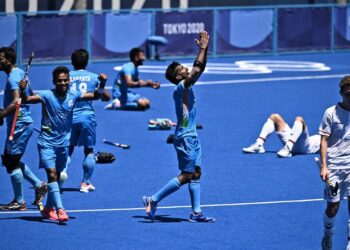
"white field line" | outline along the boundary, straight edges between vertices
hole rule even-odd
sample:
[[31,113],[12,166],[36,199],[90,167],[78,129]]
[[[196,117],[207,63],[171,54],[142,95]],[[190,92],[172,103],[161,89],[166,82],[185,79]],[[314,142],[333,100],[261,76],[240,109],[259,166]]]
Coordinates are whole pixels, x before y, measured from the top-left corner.
[[[346,74],[335,74],[333,75],[328,75],[308,76],[284,77],[259,78],[246,79],[232,80],[212,81],[206,81],[204,82],[200,81],[195,84],[197,85],[208,85],[227,84],[231,84],[248,83],[252,83],[282,81],[303,80],[323,79],[334,78],[340,78],[344,76]],[[174,84],[168,83],[164,84],[161,84],[161,87],[174,87]],[[112,87],[107,85],[106,89],[112,89]],[[4,91],[0,91],[0,95],[3,95]],[[35,91],[39,91],[41,90],[37,90]]]
[[[317,199],[313,199],[291,200],[274,201],[252,202],[235,203],[219,204],[213,204],[201,205],[201,207],[227,207],[242,206],[263,205],[280,204],[295,203],[299,203],[316,202],[323,201],[323,199],[319,198]],[[96,212],[108,212],[129,211],[133,211],[144,210],[145,208],[143,207],[141,208],[121,208],[99,209],[93,209],[71,210],[65,210],[69,213],[75,213]],[[36,210],[32,210],[34,211],[0,211],[0,215],[9,214],[35,214],[40,212]],[[189,208],[192,206],[186,205],[183,205],[179,206],[168,206],[158,207],[158,209],[174,209]]]
[[[236,80],[232,80],[212,81],[208,81],[202,82],[200,81],[195,84],[197,85],[204,85],[225,84],[231,84],[248,83],[269,82],[278,81],[282,81],[303,80],[323,79],[334,78],[340,78],[344,76],[346,74],[335,74],[333,75],[326,75],[310,76],[306,76],[286,77],[280,77],[262,78],[242,79]],[[174,86],[174,84],[161,84],[161,87],[169,87]]]

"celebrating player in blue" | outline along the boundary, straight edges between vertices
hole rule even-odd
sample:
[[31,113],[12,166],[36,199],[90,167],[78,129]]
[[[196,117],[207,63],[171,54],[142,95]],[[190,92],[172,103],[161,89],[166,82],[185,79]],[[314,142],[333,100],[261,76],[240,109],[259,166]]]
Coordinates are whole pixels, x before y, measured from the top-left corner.
[[[6,168],[11,177],[11,181],[14,193],[14,199],[11,203],[2,205],[0,206],[0,210],[26,210],[26,202],[24,201],[23,188],[23,179],[25,179],[31,183],[35,188],[35,199],[33,203],[35,205],[39,204],[47,191],[47,184],[39,180],[25,163],[24,164],[21,160],[33,131],[33,122],[28,105],[21,104],[13,136],[13,140],[9,140],[12,125],[14,118],[16,106],[20,96],[19,82],[24,78],[25,74],[23,70],[15,66],[16,60],[16,53],[13,48],[3,47],[0,50],[0,71],[4,71],[7,75],[7,79],[4,94],[4,110],[0,111],[0,124],[2,125],[3,118],[6,117],[7,131],[4,154],[2,156],[2,163]],[[30,89],[28,86],[24,91],[28,94],[30,94]]]
[[196,40],[199,50],[196,60],[194,62],[191,72],[184,66],[177,62],[172,62],[168,67],[166,71],[166,78],[176,85],[173,95],[175,104],[177,119],[177,125],[174,138],[174,146],[177,153],[179,168],[181,172],[178,176],[172,179],[156,193],[149,197],[143,196],[143,202],[146,208],[146,213],[153,222],[154,220],[158,202],[179,189],[183,185],[188,183],[189,191],[191,199],[192,211],[189,222],[215,222],[215,218],[211,217],[206,217],[202,211],[200,205],[200,188],[201,166],[201,148],[196,129],[196,123],[195,119],[196,113],[196,100],[194,94],[193,87],[205,68],[207,60],[207,52],[209,41],[209,36],[207,32],[201,31],[199,40]]
[[98,99],[105,92],[101,85],[92,93],[89,92],[83,93],[69,89],[69,71],[67,67],[60,66],[55,68],[52,74],[55,88],[50,90],[40,91],[36,94],[31,96],[22,95],[23,101],[27,103],[42,103],[42,109],[41,131],[38,140],[38,148],[40,159],[40,167],[45,168],[48,180],[48,198],[45,207],[41,212],[43,217],[61,222],[67,221],[69,218],[65,212],[63,207],[58,183],[59,175],[62,170],[66,165],[68,154],[68,150],[73,117],[73,109],[77,102],[83,100],[89,100]]
[[123,65],[122,68],[118,73],[114,83],[113,90],[113,101],[104,108],[109,109],[136,110],[144,110],[149,109],[150,105],[150,101],[146,98],[129,90],[129,88],[150,87],[157,89],[160,87],[160,83],[149,80],[145,81],[140,79],[139,78],[138,66],[142,65],[145,58],[144,51],[139,48],[133,48],[129,54],[131,62],[129,62]]
[[[96,143],[96,120],[92,101],[85,100],[81,101],[78,101],[74,107],[73,114],[73,119],[69,151],[69,155],[66,168],[61,172],[60,179],[60,185],[68,178],[67,171],[70,164],[70,158],[73,153],[75,146],[84,146],[84,150],[85,158],[83,162],[83,169],[84,173],[80,191],[86,193],[90,191],[94,191],[95,189],[91,182],[91,177],[95,167],[96,162],[93,150]],[[77,49],[72,53],[71,58],[72,65],[74,66],[74,70],[70,72],[70,90],[77,90],[83,93],[93,93],[98,86],[101,85],[105,86],[108,77],[104,74],[97,75],[86,70],[89,58],[88,52],[84,49]],[[106,91],[101,96],[101,101],[110,101],[110,94]]]

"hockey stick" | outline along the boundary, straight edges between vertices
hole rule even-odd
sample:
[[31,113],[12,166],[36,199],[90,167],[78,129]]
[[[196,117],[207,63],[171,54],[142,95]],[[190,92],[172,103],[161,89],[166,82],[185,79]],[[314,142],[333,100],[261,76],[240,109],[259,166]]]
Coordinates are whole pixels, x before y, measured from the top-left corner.
[[[333,196],[335,196],[337,194],[339,187],[339,185],[337,181],[335,184],[334,186],[333,183],[328,179],[327,178],[326,182]],[[318,157],[315,157],[315,161],[319,169],[320,171],[321,169],[321,163]]]
[[106,144],[112,145],[118,147],[122,148],[123,149],[128,149],[132,146],[126,144],[122,144],[109,141],[105,139],[103,139],[103,142]]
[[[13,141],[14,137],[14,134],[16,125],[18,118],[19,111],[21,106],[22,99],[20,97],[17,102],[15,107],[15,111],[13,120],[11,128],[9,137],[9,141]],[[25,70],[24,79],[27,79],[32,60],[34,56],[34,52],[33,50],[30,57]]]

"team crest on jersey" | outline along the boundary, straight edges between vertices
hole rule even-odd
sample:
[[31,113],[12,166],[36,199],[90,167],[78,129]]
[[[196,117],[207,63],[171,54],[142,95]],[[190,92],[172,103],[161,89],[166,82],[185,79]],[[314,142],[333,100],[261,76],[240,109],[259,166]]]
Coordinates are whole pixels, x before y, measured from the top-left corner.
[[70,109],[73,105],[74,104],[73,100],[69,100],[68,105]]

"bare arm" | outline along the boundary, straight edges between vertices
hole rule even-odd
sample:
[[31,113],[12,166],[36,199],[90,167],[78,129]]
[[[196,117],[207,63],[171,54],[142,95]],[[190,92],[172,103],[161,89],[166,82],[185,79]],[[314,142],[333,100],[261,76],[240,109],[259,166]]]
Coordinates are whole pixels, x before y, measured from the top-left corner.
[[145,87],[151,87],[155,89],[158,89],[160,87],[160,83],[159,82],[155,82],[151,80],[143,81],[145,80],[140,79],[137,81],[133,81],[131,76],[127,75],[123,75],[124,79],[128,87],[132,88]]
[[111,98],[109,91],[108,91],[104,89],[108,78],[106,74],[101,73],[98,77],[98,78],[100,82],[99,88],[99,92],[101,96],[101,100],[104,102],[109,101]]
[[327,158],[328,140],[329,136],[323,135],[321,136],[320,151],[321,165],[320,176],[323,181],[325,181],[328,179],[329,173],[327,167]]
[[196,59],[194,63],[191,71],[189,75],[185,81],[185,87],[189,87],[190,85],[194,85],[197,80],[198,80],[200,76],[204,71],[206,66],[207,58],[207,51],[210,37],[206,31],[201,31],[199,40],[195,40],[195,41],[199,48],[199,51]]
[[6,107],[5,106],[1,116],[4,117],[5,117],[11,114],[15,111],[16,107],[16,105],[18,102],[20,98],[20,91],[18,90],[13,90],[11,94],[12,94],[12,99],[13,99],[11,103]]
[[33,104],[40,103],[41,101],[41,97],[37,95],[34,94],[32,89],[30,87],[30,96],[27,96],[24,90],[27,86],[28,85],[28,81],[23,79],[19,83],[20,90],[21,100],[23,104]]

